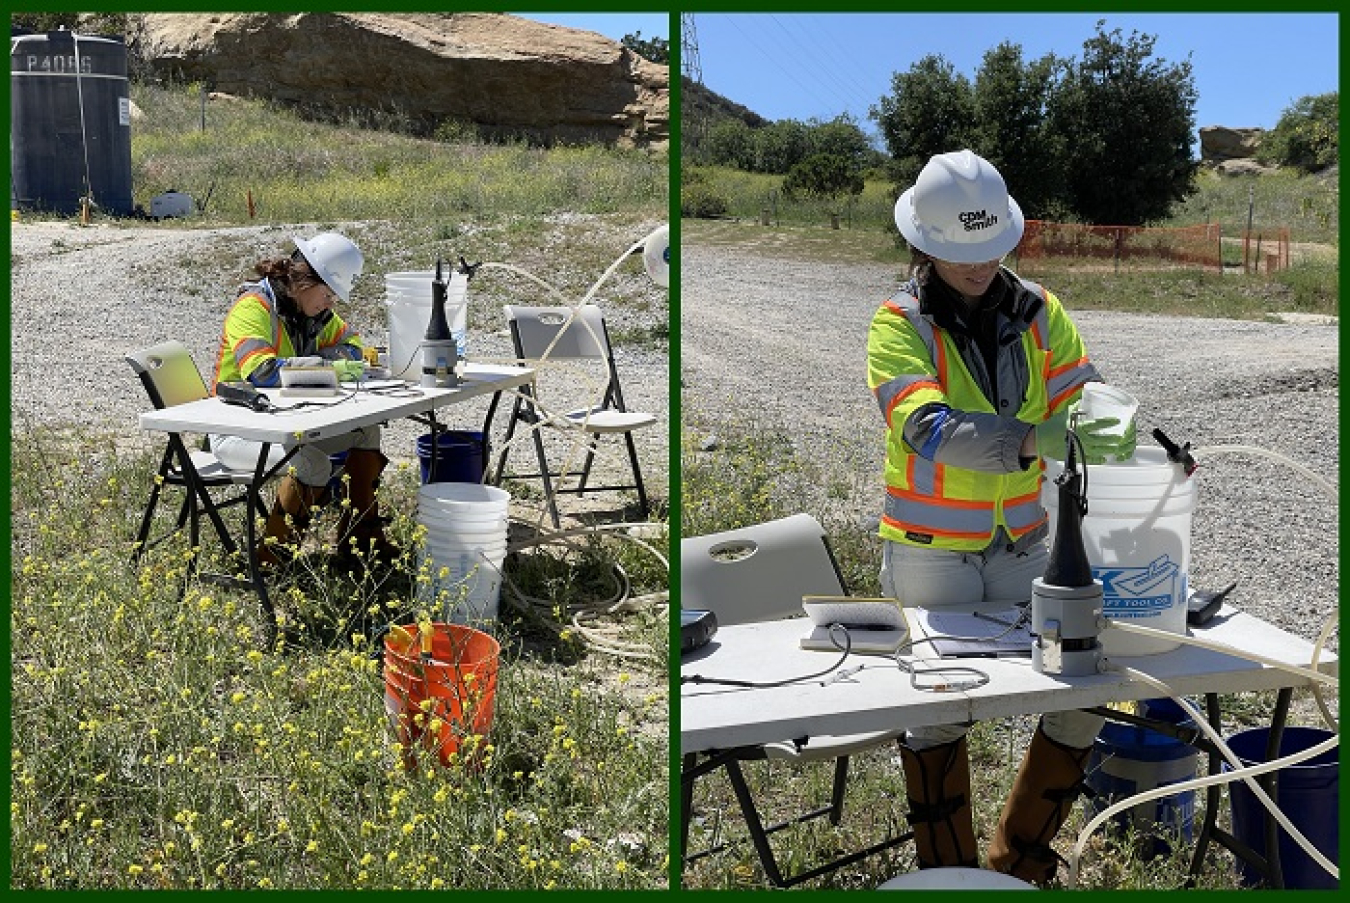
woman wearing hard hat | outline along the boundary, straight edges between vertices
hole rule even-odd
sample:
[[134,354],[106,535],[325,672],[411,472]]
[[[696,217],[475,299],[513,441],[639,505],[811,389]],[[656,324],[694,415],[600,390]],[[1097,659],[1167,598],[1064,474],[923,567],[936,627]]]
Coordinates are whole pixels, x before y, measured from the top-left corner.
[[[288,257],[265,258],[253,266],[259,281],[242,284],[225,321],[212,384],[246,380],[257,388],[277,387],[283,368],[359,361],[363,355],[360,337],[333,309],[337,301],[347,302],[364,262],[362,252],[345,236],[330,231],[310,238],[295,237],[295,251]],[[378,479],[389,460],[380,450],[381,430],[372,425],[344,435],[301,445],[280,482],[257,555],[262,563],[271,566],[303,537],[313,509],[329,502],[328,486],[333,473],[330,455],[347,451],[344,471],[350,505],[343,508],[338,527],[339,555],[351,561],[392,559],[397,551],[385,537],[375,495]],[[234,436],[211,435],[211,448],[218,459],[232,469],[253,470],[261,444]],[[279,461],[284,451],[273,445],[269,466]]]
[[[1033,580],[1044,573],[1047,560],[1047,514],[1040,504],[1041,454],[1063,457],[1067,417],[1085,382],[1100,379],[1072,322],[1055,296],[1000,265],[1024,233],[1023,215],[994,165],[968,150],[933,156],[895,206],[896,225],[914,252],[912,279],[873,316],[868,339],[869,383],[887,423],[886,503],[879,531],[883,540],[882,589],[908,606],[962,612],[1029,604]],[[1085,763],[1104,719],[1083,711],[1046,713],[1039,724],[997,826],[988,855],[989,867],[1041,884],[1053,878],[1056,861],[1049,845],[1071,808],[1082,781]],[[909,730],[900,746],[920,867],[977,865],[965,724]],[[1106,424],[1077,425],[1088,461],[1130,452],[1101,430]]]

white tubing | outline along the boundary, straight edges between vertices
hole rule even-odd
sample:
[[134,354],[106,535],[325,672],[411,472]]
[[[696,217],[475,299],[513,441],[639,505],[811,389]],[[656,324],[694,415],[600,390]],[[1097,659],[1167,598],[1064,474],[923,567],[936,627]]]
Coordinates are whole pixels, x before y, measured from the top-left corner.
[[1237,445],[1219,445],[1192,450],[1190,454],[1198,460],[1200,456],[1210,456],[1216,454],[1247,454],[1264,458],[1288,466],[1319,485],[1333,499],[1339,498],[1336,486],[1314,471],[1302,464],[1276,452],[1255,446]]
[[[1300,463],[1278,453],[1260,447],[1244,445],[1218,445],[1195,450],[1193,454],[1208,456],[1215,454],[1246,454],[1267,459],[1285,465],[1305,476],[1323,489],[1334,502],[1338,502],[1338,489],[1334,484]],[[1321,651],[1331,632],[1338,624],[1338,612],[1333,611],[1324,624],[1315,647],[1312,661],[1314,666],[1320,661]],[[1338,730],[1338,721],[1324,697],[1318,684],[1314,684],[1311,689],[1325,723],[1334,730]]]
[[1251,651],[1237,649],[1230,646],[1190,635],[1179,634],[1154,628],[1131,624],[1116,620],[1108,620],[1108,629],[1120,629],[1132,633],[1162,638],[1219,652],[1272,667],[1320,683],[1325,683],[1333,686],[1338,685],[1338,677],[1321,672],[1273,659]]
[[1238,780],[1243,780],[1266,809],[1312,859],[1333,877],[1339,877],[1338,867],[1317,850],[1305,836],[1294,827],[1255,780],[1255,776],[1302,762],[1338,746],[1339,737],[1332,737],[1306,750],[1256,766],[1245,766],[1203,715],[1165,683],[1134,668],[1115,666],[1117,670],[1134,680],[1153,686],[1181,705],[1192,716],[1192,720],[1215,745],[1234,770],[1230,772],[1157,788],[1127,798],[1106,808],[1088,823],[1080,834],[1069,859],[1068,887],[1076,886],[1079,861],[1088,839],[1100,824],[1116,813],[1143,802],[1187,790]]

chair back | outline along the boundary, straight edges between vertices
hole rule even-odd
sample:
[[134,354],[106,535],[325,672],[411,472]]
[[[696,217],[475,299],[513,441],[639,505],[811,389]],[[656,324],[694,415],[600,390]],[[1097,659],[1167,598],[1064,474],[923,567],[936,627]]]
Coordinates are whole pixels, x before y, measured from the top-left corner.
[[140,378],[155,408],[165,408],[209,397],[209,392],[188,350],[181,342],[170,340],[145,349],[127,354],[125,358]]
[[540,307],[508,305],[504,308],[511,330],[517,356],[526,360],[549,358],[557,360],[610,359],[610,346],[602,313],[597,306],[589,304],[574,308],[564,306]]
[[847,590],[821,524],[809,514],[797,514],[785,518],[713,534],[681,539],[681,607],[712,610],[722,625],[777,619],[802,614],[801,601],[803,595],[841,595]]

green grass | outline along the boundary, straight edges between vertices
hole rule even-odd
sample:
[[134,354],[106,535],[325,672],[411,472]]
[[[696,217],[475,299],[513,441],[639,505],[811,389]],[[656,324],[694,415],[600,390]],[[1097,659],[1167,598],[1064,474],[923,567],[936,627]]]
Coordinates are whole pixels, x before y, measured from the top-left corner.
[[[260,607],[253,594],[185,578],[186,542],[171,539],[131,566],[131,543],[154,463],[148,453],[113,459],[99,440],[29,435],[16,440],[13,474],[11,887],[24,888],[493,888],[636,888],[665,886],[667,863],[665,616],[654,606],[612,619],[619,640],[654,651],[651,659],[611,659],[592,650],[560,616],[571,606],[613,592],[612,562],[624,561],[636,597],[662,589],[667,576],[659,563],[592,545],[581,554],[508,559],[507,574],[543,606],[503,607],[497,631],[503,643],[494,721],[478,745],[478,766],[463,759],[446,767],[425,756],[416,770],[406,771],[386,717],[376,629],[387,623],[410,623],[428,608],[416,562],[417,529],[403,500],[415,498],[415,468],[396,471],[383,491],[405,554],[405,578],[340,578],[323,570],[326,547],[315,544],[271,586],[285,626],[276,645],[266,645]],[[311,528],[312,544],[328,541],[332,515],[324,513]],[[211,540],[205,542],[205,568],[226,566]],[[160,509],[157,536],[177,511],[176,496]]]
[[[270,582],[283,628],[272,644],[255,595],[188,577],[185,533],[130,564],[131,544],[159,454],[124,449],[125,438],[24,427],[11,439],[11,883],[12,888],[149,889],[248,888],[649,889],[668,885],[668,630],[661,594],[669,582],[661,535],[650,550],[610,536],[522,550],[507,557],[507,589],[496,629],[502,651],[493,722],[472,758],[408,769],[385,713],[379,630],[442,610],[426,594],[415,520],[416,468],[401,465],[386,472],[380,494],[405,554],[393,572],[355,578],[328,569],[334,514],[318,515],[303,555]],[[296,230],[343,228],[363,248],[367,266],[354,291],[352,321],[383,323],[383,274],[434,267],[437,258],[509,263],[546,278],[573,304],[630,245],[667,216],[668,171],[664,157],[635,151],[422,139],[353,126],[314,124],[254,101],[211,102],[202,133],[198,90],[135,87],[132,98],[144,114],[132,132],[136,203],[174,187],[205,203],[204,212],[158,224],[99,219],[98,225],[176,230],[254,224],[273,229],[279,253]],[[665,348],[665,293],[652,292],[639,263],[617,269],[601,303],[630,309],[634,323],[622,340]],[[195,291],[216,292],[247,276],[256,256],[225,239],[213,250],[168,261],[188,273],[208,273]],[[519,300],[524,282],[497,269],[476,277],[469,329],[501,331],[500,304]],[[225,561],[209,528],[204,534],[203,570],[241,571],[242,561]],[[167,530],[180,497],[170,492],[154,532]]]

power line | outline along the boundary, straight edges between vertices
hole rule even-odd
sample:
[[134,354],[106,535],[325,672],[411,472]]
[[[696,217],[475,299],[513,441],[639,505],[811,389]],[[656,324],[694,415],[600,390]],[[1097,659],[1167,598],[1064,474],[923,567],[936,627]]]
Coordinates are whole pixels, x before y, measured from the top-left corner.
[[805,93],[814,97],[826,107],[830,104],[808,85],[799,80],[794,72],[781,64],[775,54],[767,50],[757,41],[749,35],[742,29],[734,16],[727,16],[726,20],[733,28],[745,38],[746,42],[754,47],[765,59],[786,76]]
[[[818,74],[822,76],[822,87],[830,88],[840,100],[845,111],[855,105],[857,94],[862,93],[857,88],[846,83],[841,75],[845,68],[831,59],[825,65],[815,67]],[[813,56],[830,56],[823,53],[824,48],[807,36],[803,44],[774,14],[768,17],[800,51],[802,60]],[[801,26],[801,16],[789,16],[793,20],[795,25]]]

